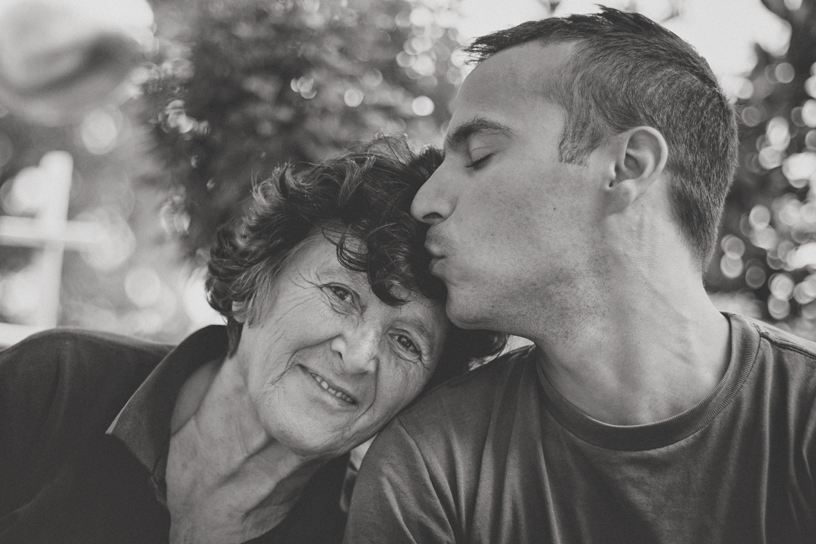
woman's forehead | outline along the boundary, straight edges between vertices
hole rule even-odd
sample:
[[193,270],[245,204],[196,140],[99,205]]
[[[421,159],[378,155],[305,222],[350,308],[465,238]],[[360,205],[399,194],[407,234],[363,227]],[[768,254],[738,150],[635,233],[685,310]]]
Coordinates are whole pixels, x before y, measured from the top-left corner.
[[[365,272],[352,270],[342,264],[338,259],[336,243],[318,235],[307,244],[303,245],[293,263],[300,273],[311,273],[319,277],[320,281],[342,281],[354,286],[376,298],[372,291],[368,276]],[[443,302],[429,299],[420,292],[395,283],[388,288],[392,296],[406,303],[396,306],[401,308],[405,306],[411,307],[415,305],[432,311],[443,306]],[[353,237],[346,237],[347,242],[363,244],[359,240]]]

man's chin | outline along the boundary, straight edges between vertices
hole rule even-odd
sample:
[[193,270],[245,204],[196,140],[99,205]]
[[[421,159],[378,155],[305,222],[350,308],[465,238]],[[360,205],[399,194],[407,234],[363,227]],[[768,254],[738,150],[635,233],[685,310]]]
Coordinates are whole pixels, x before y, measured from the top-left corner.
[[462,329],[484,329],[483,320],[478,318],[478,314],[475,312],[476,308],[471,307],[455,297],[449,294],[449,297],[446,303],[446,314],[453,324]]

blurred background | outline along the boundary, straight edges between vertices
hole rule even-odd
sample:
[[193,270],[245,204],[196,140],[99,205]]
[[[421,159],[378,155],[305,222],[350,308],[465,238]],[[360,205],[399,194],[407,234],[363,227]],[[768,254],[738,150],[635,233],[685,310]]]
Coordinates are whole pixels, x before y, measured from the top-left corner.
[[174,343],[199,326],[221,321],[205,302],[203,282],[207,252],[217,227],[241,212],[252,183],[283,161],[313,162],[381,133],[406,134],[415,146],[441,143],[455,92],[468,70],[460,49],[475,36],[534,18],[597,10],[596,3],[644,13],[687,39],[707,58],[740,115],[741,163],[728,201],[717,253],[707,273],[707,288],[718,307],[760,318],[812,340],[816,335],[816,0],[591,0],[25,0],[0,0],[0,349],[32,332],[55,325],[88,327]]

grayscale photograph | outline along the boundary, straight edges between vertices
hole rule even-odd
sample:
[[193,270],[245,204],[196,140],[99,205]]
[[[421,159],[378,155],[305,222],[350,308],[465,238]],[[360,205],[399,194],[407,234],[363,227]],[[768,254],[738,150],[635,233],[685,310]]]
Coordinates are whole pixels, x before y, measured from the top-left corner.
[[804,544],[816,542],[816,0],[0,0],[0,544]]

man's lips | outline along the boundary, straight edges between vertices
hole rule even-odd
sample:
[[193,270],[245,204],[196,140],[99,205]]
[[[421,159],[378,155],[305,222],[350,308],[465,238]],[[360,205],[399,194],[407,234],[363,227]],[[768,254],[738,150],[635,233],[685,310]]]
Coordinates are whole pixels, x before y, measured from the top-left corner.
[[331,382],[321,375],[309,369],[304,367],[304,369],[319,386],[325,391],[340,400],[349,404],[356,405],[358,401],[349,392]]
[[441,258],[443,256],[440,248],[440,244],[437,236],[434,235],[432,231],[429,231],[426,236],[426,239],[424,245],[426,251],[430,254],[432,258],[437,259]]

